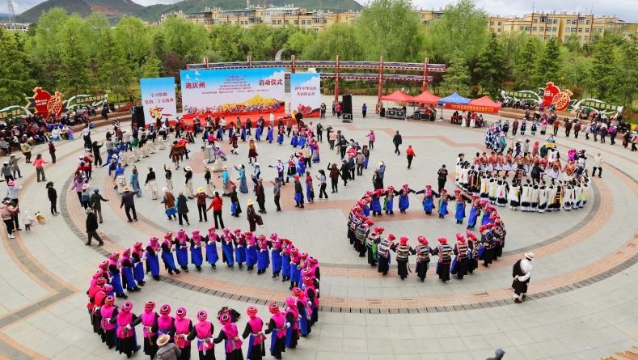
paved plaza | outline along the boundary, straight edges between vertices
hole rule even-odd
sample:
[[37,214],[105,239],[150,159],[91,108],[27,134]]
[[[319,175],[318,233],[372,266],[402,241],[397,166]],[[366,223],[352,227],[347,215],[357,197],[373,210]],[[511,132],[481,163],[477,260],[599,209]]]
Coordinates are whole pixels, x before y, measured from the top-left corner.
[[[374,115],[346,124],[329,115],[322,125],[329,125],[365,145],[370,128],[378,135],[368,169],[344,188],[340,180],[338,193],[300,209],[294,207],[292,183],[284,187],[281,198],[283,213],[275,212],[270,181],[276,177],[275,170],[266,166],[288,158],[294,151],[287,140],[283,146],[261,142],[257,144],[266,193],[265,227],[256,233],[275,234],[292,239],[297,247],[319,259],[321,267],[321,312],[310,336],[301,340],[297,349],[284,353],[284,359],[303,360],[486,359],[499,347],[506,351],[505,359],[600,359],[638,344],[638,173],[638,157],[618,143],[614,146],[565,137],[562,130],[556,138],[559,149],[584,148],[591,157],[601,151],[604,161],[603,179],[594,178],[591,195],[585,208],[570,212],[526,213],[497,208],[507,228],[507,241],[503,256],[490,268],[479,267],[471,276],[441,284],[432,267],[424,284],[413,273],[403,282],[397,275],[395,262],[384,278],[353,250],[346,237],[346,217],[351,206],[372,187],[372,168],[381,160],[388,166],[384,183],[399,188],[405,182],[418,191],[428,183],[436,185],[436,171],[445,163],[451,174],[446,187],[452,192],[455,159],[460,152],[470,160],[476,151],[484,151],[484,129],[467,129],[444,122],[385,120]],[[22,163],[20,209],[31,213],[41,211],[47,222],[9,240],[3,230],[0,254],[0,355],[8,358],[109,359],[126,357],[108,349],[91,329],[86,310],[88,284],[99,263],[111,252],[119,252],[137,242],[180,229],[176,221],[167,220],[159,200],[152,201],[148,189],[136,200],[139,222],[128,223],[105,167],[94,170],[92,182],[110,202],[103,203],[104,223],[98,228],[106,243],[102,248],[85,246],[85,214],[74,191],[69,188],[82,148],[82,140],[57,143],[58,164],[45,166],[47,180],[53,181],[58,192],[61,216],[51,217],[44,183],[37,183],[32,165]],[[243,313],[248,306],[257,305],[263,318],[269,318],[267,304],[271,301],[283,302],[289,293],[288,286],[279,280],[219,264],[215,270],[205,266],[200,274],[192,267],[190,272],[171,277],[162,270],[162,281],[149,280],[141,292],[128,293],[139,315],[146,300],[185,307],[192,319],[200,308],[212,315],[223,306],[231,306]],[[389,233],[408,237],[414,247],[418,235],[425,235],[434,247],[438,237],[445,236],[454,244],[456,232],[464,233],[466,225],[457,225],[452,214],[444,219],[423,214],[419,196],[411,195],[409,213],[373,219]],[[529,250],[535,253],[529,300],[520,305],[512,302],[511,266]],[[164,187],[163,164],[170,164],[168,147],[136,163],[142,185],[150,165],[156,169],[159,187]],[[200,139],[196,139],[188,164],[194,169],[194,189],[205,185]],[[395,156],[392,137],[397,129],[403,136],[402,150],[412,143],[417,157],[408,171],[405,155]],[[324,140],[321,149],[321,163],[311,165],[313,175],[340,159]],[[194,199],[188,203],[190,224],[183,229],[204,231],[214,225],[211,212],[207,223],[199,223]],[[247,143],[240,143],[239,155],[231,155],[225,141],[228,168],[245,163],[249,175]],[[230,217],[228,198],[224,198],[224,220],[226,227],[248,229],[245,213],[238,218]],[[172,172],[175,192],[184,190],[183,168]],[[375,98],[355,97],[355,110],[364,102],[373,110]],[[92,130],[93,140],[103,141],[107,127]],[[243,209],[251,193],[238,195]],[[217,359],[223,359],[223,347],[216,346]],[[42,144],[35,149],[51,160]],[[518,136],[523,139],[541,140],[540,136]],[[215,183],[221,188],[219,173],[214,174]],[[244,316],[237,325],[242,331],[245,325]],[[141,351],[133,358],[146,358]],[[131,173],[131,164],[126,171],[127,180]]]

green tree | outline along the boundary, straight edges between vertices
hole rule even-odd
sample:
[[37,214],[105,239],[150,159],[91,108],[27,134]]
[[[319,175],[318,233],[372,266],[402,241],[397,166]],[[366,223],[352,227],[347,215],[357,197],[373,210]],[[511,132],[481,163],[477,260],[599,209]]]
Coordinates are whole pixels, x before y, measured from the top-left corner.
[[306,31],[299,31],[292,34],[288,39],[285,46],[286,50],[291,53],[298,55],[301,55],[305,49],[312,44],[315,40],[316,36],[314,32]]
[[631,105],[634,100],[638,98],[638,89],[635,84],[638,84],[638,44],[627,42],[620,47],[618,57],[618,65],[615,71],[617,79],[615,91],[620,102],[625,105]]
[[538,55],[539,47],[537,42],[534,38],[530,37],[527,41],[518,60],[515,60],[515,77],[517,84],[520,89],[531,89],[538,85],[535,81],[535,66],[538,61]]
[[560,56],[559,46],[555,38],[551,38],[546,43],[542,54],[537,61],[535,74],[536,82],[535,80],[536,85],[543,86],[541,85],[551,81],[557,83],[559,79]]
[[[185,20],[179,19],[173,17],[168,19],[164,24],[164,32],[165,46],[166,50],[173,51],[180,55],[185,64],[190,61],[201,60],[209,45],[206,31],[204,27]],[[149,50],[150,48],[150,36],[149,38]]]
[[36,84],[30,76],[28,55],[23,51],[23,39],[4,29],[0,29],[0,59],[0,108],[17,104],[23,104],[25,95],[30,94]]
[[327,60],[334,59],[336,54],[340,55],[340,59],[354,61],[364,59],[364,51],[353,32],[353,28],[351,25],[339,24],[335,24],[318,34],[316,41],[306,48],[302,56],[304,59]]
[[113,37],[119,52],[122,54],[129,69],[135,76],[139,77],[141,67],[144,63],[145,57],[149,54],[149,50],[151,46],[150,30],[144,24],[140,19],[130,16],[121,19],[115,27]]
[[57,73],[60,67],[62,54],[61,49],[61,43],[62,39],[58,38],[58,34],[69,16],[62,8],[55,8],[46,12],[41,15],[33,37],[30,37],[26,45],[27,51],[31,58],[32,62],[38,63],[41,71],[39,79],[38,85],[51,89],[56,89],[58,84]]
[[591,82],[590,76],[592,68],[592,62],[590,57],[586,57],[579,54],[568,53],[564,56],[570,59],[561,63],[560,73],[562,74],[561,79],[561,84],[566,87],[570,88],[585,89]]
[[592,68],[590,74],[594,85],[593,90],[597,97],[603,100],[609,100],[609,98],[615,85],[616,76],[618,68],[616,63],[614,39],[608,36],[604,36],[594,47]]
[[484,92],[486,92],[494,99],[499,97],[503,82],[508,79],[511,74],[509,63],[495,34],[492,34],[488,43],[484,50],[479,55],[476,67],[479,73],[480,81]]
[[225,23],[223,25],[214,27],[210,33],[210,37],[212,45],[211,48],[213,53],[209,55],[210,62],[215,60],[220,61],[245,61],[246,59],[244,52],[240,48],[241,40],[245,29]]
[[443,85],[447,87],[450,90],[462,93],[467,93],[466,89],[470,86],[470,72],[466,62],[463,57],[463,53],[459,50],[457,50],[451,55],[451,59],[448,65],[445,73],[443,77]]
[[89,75],[89,39],[86,38],[89,32],[86,21],[76,14],[74,14],[66,21],[58,32],[57,37],[60,41],[59,50],[61,54],[59,67],[56,73],[59,80],[61,89],[67,92],[71,91],[74,96],[87,88],[87,79]]
[[456,50],[460,51],[464,60],[469,63],[476,59],[484,47],[488,40],[488,34],[486,26],[488,22],[488,16],[484,10],[477,8],[474,0],[460,0],[454,4],[450,4],[445,7],[441,19],[432,22],[427,29],[424,46],[427,54],[432,58],[445,61],[450,61]]
[[380,56],[389,61],[412,61],[418,59],[419,47],[421,42],[419,17],[410,0],[372,0],[363,10],[355,25],[356,33],[360,44],[366,44],[363,48],[366,60],[378,60]]

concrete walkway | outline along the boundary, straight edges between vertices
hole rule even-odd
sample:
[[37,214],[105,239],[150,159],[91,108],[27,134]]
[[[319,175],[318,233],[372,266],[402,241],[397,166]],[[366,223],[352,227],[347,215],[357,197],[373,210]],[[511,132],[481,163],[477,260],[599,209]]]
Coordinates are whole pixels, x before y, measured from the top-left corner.
[[[345,236],[346,213],[352,204],[372,187],[370,169],[326,200],[317,200],[302,210],[294,208],[291,186],[286,186],[282,196],[283,213],[275,213],[269,184],[266,189],[267,196],[264,234],[276,232],[319,259],[322,266],[322,311],[310,337],[301,341],[298,350],[285,352],[286,359],[486,359],[498,346],[506,349],[506,359],[596,359],[638,345],[638,266],[638,226],[634,218],[638,208],[638,163],[636,155],[619,146],[564,138],[560,132],[557,141],[560,149],[584,148],[591,157],[601,151],[605,159],[603,179],[595,178],[592,195],[584,210],[543,214],[515,212],[498,208],[508,230],[505,256],[489,269],[481,268],[471,276],[442,285],[431,272],[424,284],[413,276],[402,282],[396,275],[395,264],[387,277],[380,276],[352,251]],[[46,166],[47,179],[55,182],[63,216],[50,217],[43,183],[37,183],[31,164],[22,164],[21,210],[44,213],[48,223],[20,233],[15,240],[9,240],[3,231],[0,258],[0,355],[11,359],[32,358],[112,358],[123,356],[108,350],[92,332],[86,312],[86,290],[92,274],[106,254],[179,228],[176,222],[167,220],[160,202],[151,200],[147,190],[136,202],[140,222],[128,224],[104,168],[95,170],[92,182],[111,201],[103,205],[105,221],[99,229],[107,243],[103,249],[84,246],[84,214],[75,193],[67,188],[83,144],[79,140],[58,144],[58,164]],[[452,170],[457,153],[483,151],[484,130],[461,128],[447,123],[358,118],[355,111],[355,123],[344,124],[329,116],[322,124],[329,124],[360,142],[367,143],[365,135],[371,128],[378,134],[370,164],[384,161],[388,167],[385,183],[397,187],[406,182],[418,190],[428,183],[436,184],[436,171],[444,162]],[[255,304],[264,318],[268,318],[267,301],[283,301],[289,293],[285,285],[266,276],[221,266],[213,272],[210,268],[148,282],[141,292],[130,295],[138,314],[145,300],[187,307],[189,317],[202,307],[212,315],[222,306],[233,306],[243,313],[247,306]],[[413,245],[417,235],[426,235],[432,244],[441,235],[453,241],[455,233],[466,231],[451,218],[427,217],[420,208],[420,197],[413,196],[408,214],[380,217],[378,223],[391,233],[409,236]],[[511,301],[511,265],[527,250],[536,253],[529,300],[518,306]],[[275,170],[265,167],[291,155],[293,148],[260,142],[257,147],[264,180],[274,178]],[[168,150],[162,150],[137,163],[142,184],[149,166],[155,167],[161,188],[163,184],[162,164],[169,164]],[[404,135],[404,147],[412,143],[418,156],[408,171],[404,155],[393,155],[392,136],[397,129]],[[199,141],[190,147],[195,189],[204,184]],[[188,231],[212,227],[214,222],[199,223],[195,203],[191,200]],[[249,227],[244,217],[232,218],[225,203],[224,223],[229,229]],[[247,164],[247,145],[240,143],[239,155],[229,155],[228,166]],[[340,159],[323,142],[321,168]],[[172,172],[176,192],[183,189],[182,169]],[[373,109],[374,98],[355,97],[355,110],[365,101]],[[103,140],[105,128],[94,130],[93,138]],[[243,208],[252,194],[239,194]],[[223,359],[222,348],[216,349],[216,356]],[[243,330],[243,317],[238,326]]]

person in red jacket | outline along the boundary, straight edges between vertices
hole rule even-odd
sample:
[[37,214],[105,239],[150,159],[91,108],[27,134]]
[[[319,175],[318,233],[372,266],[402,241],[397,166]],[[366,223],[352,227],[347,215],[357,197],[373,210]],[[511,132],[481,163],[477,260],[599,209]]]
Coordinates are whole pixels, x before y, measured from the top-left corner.
[[411,167],[412,161],[413,159],[416,155],[411,145],[410,144],[406,150],[406,154],[408,163],[408,169],[412,168]]
[[36,158],[33,162],[33,164],[36,170],[37,178],[37,182],[43,181],[47,181],[46,178],[43,167],[44,164],[49,164],[42,158],[42,154],[38,154],[37,153]]
[[223,200],[219,193],[220,192],[215,191],[214,196],[210,205],[206,211],[209,211],[212,207],[213,211],[213,215],[215,223],[215,228],[219,229],[225,227],[223,221],[222,216]]

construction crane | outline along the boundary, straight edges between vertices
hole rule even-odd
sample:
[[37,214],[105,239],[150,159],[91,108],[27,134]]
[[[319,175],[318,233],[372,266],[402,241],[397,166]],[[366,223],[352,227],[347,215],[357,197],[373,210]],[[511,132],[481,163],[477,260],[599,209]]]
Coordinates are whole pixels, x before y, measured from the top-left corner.
[[11,29],[16,29],[15,18],[15,14],[13,5],[12,0],[7,0],[8,9],[10,17],[9,22],[10,20],[10,25],[9,25]]

